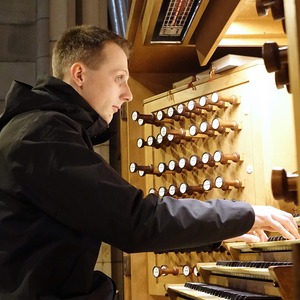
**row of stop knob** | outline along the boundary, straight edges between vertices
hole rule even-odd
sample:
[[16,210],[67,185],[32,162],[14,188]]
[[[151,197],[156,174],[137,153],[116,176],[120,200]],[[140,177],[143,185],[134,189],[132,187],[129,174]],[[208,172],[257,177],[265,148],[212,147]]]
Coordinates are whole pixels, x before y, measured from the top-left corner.
[[239,179],[234,179],[230,180],[226,179],[221,176],[217,176],[214,180],[206,179],[200,184],[196,185],[189,185],[184,182],[179,185],[171,184],[169,188],[162,186],[157,190],[154,188],[149,189],[149,194],[153,193],[159,195],[160,197],[169,196],[175,197],[176,196],[180,197],[184,195],[188,195],[190,196],[196,194],[203,194],[215,188],[220,189],[226,191],[230,190],[234,188],[239,189],[244,188],[244,182]]
[[134,162],[131,163],[129,169],[131,173],[138,172],[141,177],[147,174],[157,175],[159,176],[165,173],[180,173],[184,170],[190,171],[207,167],[213,167],[219,164],[227,164],[231,162],[237,163],[243,161],[243,156],[236,152],[230,153],[228,154],[224,153],[220,150],[216,150],[212,155],[208,152],[204,152],[201,157],[195,154],[189,157],[191,158],[181,157],[178,161],[171,159],[168,163],[160,162],[156,168],[152,165],[139,165]]
[[158,148],[162,148],[176,144],[180,144],[184,143],[188,141],[194,141],[200,138],[204,138],[216,136],[216,135],[229,133],[231,131],[238,131],[242,129],[242,124],[235,121],[224,121],[218,118],[214,118],[211,123],[211,124],[206,121],[201,122],[199,126],[195,125],[191,125],[188,130],[181,128],[180,129],[172,128],[166,126],[162,126],[159,134],[155,137],[151,135],[145,140],[140,137],[137,141],[137,147],[140,148],[147,146]]
[[196,266],[192,267],[190,265],[186,265],[180,266],[169,267],[165,265],[161,265],[163,266],[154,266],[152,270],[152,273],[155,278],[157,278],[161,276],[172,275],[176,276],[180,275],[189,276],[192,274],[196,276],[199,276],[199,274],[198,270]]
[[138,111],[134,111],[131,116],[133,121],[136,121],[139,125],[150,124],[157,126],[161,126],[167,123],[174,124],[174,121],[182,121],[186,118],[190,119],[200,115],[205,115],[209,112],[213,112],[217,110],[217,109],[226,108],[230,105],[236,105],[240,103],[240,99],[234,95],[225,97],[217,93],[213,93],[211,97],[203,96],[198,99],[194,99],[190,100],[187,104],[181,103],[176,107],[172,106],[168,108],[166,112],[164,110],[160,110],[156,113],[146,114],[139,113]]

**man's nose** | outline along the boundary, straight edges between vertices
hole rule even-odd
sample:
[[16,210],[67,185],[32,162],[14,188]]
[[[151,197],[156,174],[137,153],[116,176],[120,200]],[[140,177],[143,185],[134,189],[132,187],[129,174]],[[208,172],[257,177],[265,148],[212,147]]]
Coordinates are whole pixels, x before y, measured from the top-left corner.
[[133,98],[133,96],[130,88],[128,84],[126,84],[126,92],[124,93],[124,97],[123,97],[125,101],[130,102]]

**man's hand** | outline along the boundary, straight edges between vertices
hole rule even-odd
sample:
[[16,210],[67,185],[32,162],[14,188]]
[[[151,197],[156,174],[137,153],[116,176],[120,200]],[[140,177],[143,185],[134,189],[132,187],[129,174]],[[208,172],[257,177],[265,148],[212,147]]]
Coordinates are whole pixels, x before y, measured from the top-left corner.
[[258,230],[256,231],[251,231],[246,234],[236,237],[224,240],[224,242],[237,242],[242,241],[247,243],[266,242],[268,239],[268,237],[263,230]]
[[258,230],[262,230],[272,232],[277,232],[287,239],[291,240],[300,238],[297,224],[293,218],[292,214],[286,212],[275,208],[270,206],[253,206],[255,214],[255,221],[253,226],[252,231],[258,232]]
[[263,242],[267,241],[268,237],[264,231],[275,232],[280,234],[287,239],[292,240],[300,238],[297,225],[292,215],[286,212],[275,208],[270,206],[253,206],[255,214],[255,221],[252,228],[248,233],[241,236],[228,239],[223,242],[230,242],[243,241],[248,243]]

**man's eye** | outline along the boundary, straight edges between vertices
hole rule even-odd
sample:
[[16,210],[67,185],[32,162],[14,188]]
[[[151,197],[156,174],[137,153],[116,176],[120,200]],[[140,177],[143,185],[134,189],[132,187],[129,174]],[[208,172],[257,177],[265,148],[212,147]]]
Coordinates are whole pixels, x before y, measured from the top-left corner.
[[124,77],[125,76],[121,75],[116,77],[116,81],[120,83],[121,82],[123,81]]

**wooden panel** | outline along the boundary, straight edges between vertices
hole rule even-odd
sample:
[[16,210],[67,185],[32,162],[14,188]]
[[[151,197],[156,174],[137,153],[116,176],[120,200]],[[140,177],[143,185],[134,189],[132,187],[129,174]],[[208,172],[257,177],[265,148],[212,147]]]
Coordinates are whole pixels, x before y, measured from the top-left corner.
[[256,0],[248,0],[244,3],[242,8],[232,24],[229,27],[221,41],[220,40],[219,46],[255,46],[260,47],[268,40],[276,41],[280,45],[287,45],[287,39],[283,29],[283,25],[281,20],[274,21],[271,13],[269,13],[265,16],[259,18],[256,11]]
[[194,40],[197,51],[198,57],[201,65],[206,65],[209,60],[221,41],[223,36],[226,32],[230,25],[234,21],[246,0],[226,0],[226,5],[224,0],[221,6],[220,4],[220,0],[211,0],[208,5],[206,9],[205,13],[199,22],[194,34]]
[[[127,181],[142,189],[144,188],[145,182],[144,178],[138,178],[132,181],[131,175],[128,168],[131,157],[137,157],[138,155],[140,161],[144,161],[143,153],[137,151],[135,140],[137,136],[143,135],[143,128],[132,128],[132,122],[130,121],[132,110],[143,110],[142,101],[146,96],[150,97],[153,93],[147,89],[141,84],[132,78],[130,78],[129,83],[131,89],[134,95],[134,100],[128,105],[123,107],[122,110],[120,123],[121,147],[122,147],[121,170],[122,177],[127,179]],[[128,257],[126,262],[130,264],[129,269],[132,273],[124,275],[124,299],[127,300],[151,300],[151,296],[148,295],[145,281],[139,280],[145,276],[140,273],[146,270],[139,267],[146,263],[146,255],[134,255],[133,259],[131,254],[123,254]],[[138,285],[134,284],[136,280],[140,283]]]
[[153,44],[148,44],[148,39],[144,36],[148,34],[150,29],[144,24],[152,24],[152,14],[148,12],[144,9],[146,5],[153,4],[154,0],[149,1],[149,4],[145,1],[132,1],[127,37],[133,43],[134,49],[130,63],[130,69],[132,73],[141,72],[168,72],[197,73],[200,66],[205,66],[208,62],[218,46],[262,46],[266,39],[273,40],[282,45],[286,43],[286,39],[282,29],[281,22],[273,22],[272,16],[258,17],[256,12],[255,1],[251,0],[217,0],[203,1],[199,11],[196,15],[186,36],[186,37],[181,45]]
[[[183,195],[182,197],[194,198],[196,202],[212,198],[239,199],[254,204],[275,206],[290,212],[294,212],[295,206],[281,201],[277,201],[273,199],[270,183],[271,179],[271,171],[274,166],[284,166],[288,169],[295,170],[296,166],[296,161],[293,126],[293,106],[291,97],[285,89],[277,90],[274,83],[274,74],[267,74],[262,60],[257,60],[255,63],[228,71],[213,80],[194,82],[192,86],[174,89],[149,98],[144,101],[143,114],[155,113],[162,108],[165,112],[169,106],[175,106],[180,103],[186,103],[192,99],[197,99],[206,94],[209,98],[213,92],[217,92],[224,96],[236,95],[240,100],[240,104],[230,106],[226,109],[216,110],[212,113],[208,113],[193,120],[186,119],[183,123],[174,122],[174,127],[188,129],[192,123],[199,124],[204,118],[210,122],[216,116],[223,120],[230,121],[234,120],[242,124],[242,129],[237,132],[231,131],[224,135],[218,135],[212,138],[199,139],[193,142],[188,142],[179,146],[168,147],[164,150],[147,147],[136,151],[144,154],[134,156],[131,161],[135,162],[139,165],[152,165],[157,166],[159,162],[167,162],[171,159],[178,160],[181,156],[189,158],[193,153],[201,156],[203,152],[207,151],[212,154],[215,150],[221,150],[225,153],[239,152],[243,156],[243,161],[239,163],[234,163],[174,174],[167,174],[159,177],[152,175],[145,175],[145,181],[144,192],[147,193],[149,189],[153,187],[157,189],[161,186],[169,187],[173,183],[178,185],[182,182],[186,182],[190,185],[201,184],[205,178],[214,179],[220,175],[229,180],[237,178],[244,182],[244,188],[235,188],[225,191],[215,188],[204,194]],[[165,295],[164,284],[169,283],[178,283],[188,281],[198,281],[202,279],[194,275],[186,277],[169,275],[164,277],[154,278],[151,273],[154,265],[180,266],[187,264],[194,266],[196,262],[221,260],[233,258],[227,252],[201,253],[174,253],[170,252],[159,254],[148,253],[148,268],[147,273],[149,284],[149,295]],[[160,127],[144,124],[142,137],[145,139],[150,135],[156,136],[160,132]],[[139,175],[135,173],[130,176],[133,183],[139,180]],[[139,126],[135,122],[132,126],[132,131],[139,130]],[[143,160],[138,159],[143,156]]]
[[[214,91],[218,91],[222,94],[229,95],[236,95],[241,98],[241,104],[235,107],[230,107],[226,110],[216,111],[203,117],[209,121],[218,116],[228,121],[233,120],[242,123],[242,130],[238,132],[231,132],[224,136],[220,135],[212,139],[200,140],[180,146],[176,151],[171,147],[163,151],[153,150],[149,147],[145,149],[146,157],[146,163],[153,163],[157,165],[162,159],[167,160],[172,157],[174,158],[176,152],[178,157],[184,153],[187,157],[196,151],[200,156],[202,144],[207,143],[207,150],[212,152],[222,146],[225,152],[237,151],[243,154],[244,160],[240,178],[251,182],[256,188],[249,186],[240,191],[234,189],[230,191],[229,195],[235,198],[245,195],[244,199],[254,204],[258,204],[265,203],[265,192],[268,191],[268,199],[272,198],[269,184],[270,174],[273,165],[281,165],[289,160],[291,167],[295,168],[295,148],[293,142],[293,119],[291,115],[292,107],[291,96],[284,90],[277,90],[274,85],[274,78],[272,74],[267,74],[261,60],[259,65],[254,72],[252,67],[246,71],[234,72],[227,76],[223,76],[207,83],[198,85],[173,93],[168,92],[145,100],[145,113],[155,112],[160,109],[166,110],[169,106],[187,102],[192,99],[197,99],[203,95],[211,95]],[[150,188],[152,183],[164,181],[167,183],[173,180],[172,176],[164,178],[154,176],[152,180],[147,180],[146,190]],[[145,138],[149,135],[156,136],[161,128],[145,125]],[[215,168],[209,168],[204,171],[208,174],[213,174],[217,169],[220,174],[230,166],[219,166]],[[192,123],[200,122],[200,118],[195,120],[185,120],[184,124],[174,124],[176,128],[183,126],[187,130]],[[219,196],[219,191],[214,190],[202,197],[212,197]],[[287,141],[291,147],[281,146],[280,141]],[[279,205],[277,201],[273,203],[270,199],[269,204]],[[258,154],[253,158],[254,147]],[[260,184],[269,183],[262,189]],[[253,169],[252,175],[245,171]],[[230,168],[238,167],[231,163]],[[255,189],[258,197],[252,194]],[[277,120],[286,120],[283,124]],[[179,175],[183,177],[191,174]],[[287,138],[287,132],[291,133]],[[239,148],[234,151],[235,146]],[[281,152],[278,147],[282,147]]]

